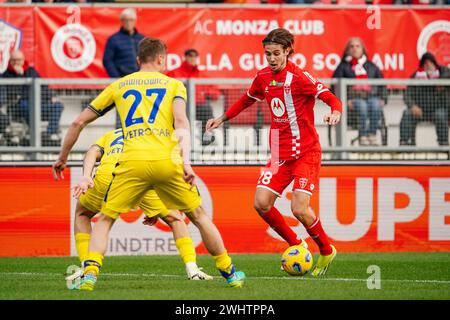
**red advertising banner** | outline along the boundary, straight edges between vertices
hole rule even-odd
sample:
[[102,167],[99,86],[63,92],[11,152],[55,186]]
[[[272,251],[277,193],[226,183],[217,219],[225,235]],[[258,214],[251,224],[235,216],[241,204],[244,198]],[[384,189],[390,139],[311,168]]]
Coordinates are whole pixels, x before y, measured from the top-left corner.
[[54,181],[50,167],[19,167],[7,168],[1,167],[0,172],[0,256],[55,256],[68,255],[70,246],[70,171],[65,172],[66,180],[60,181]]
[[[413,166],[391,165],[367,166],[363,165],[341,166],[324,166],[322,168],[318,191],[312,197],[311,208],[320,217],[325,230],[340,252],[365,252],[450,251],[450,166]],[[54,182],[49,167],[0,167],[0,193],[2,197],[0,204],[0,256],[75,255],[72,226],[75,201],[70,196],[70,189],[78,180],[81,174],[81,167],[67,169],[65,181]],[[259,253],[280,252],[288,246],[258,215],[253,208],[253,197],[260,167],[236,166],[205,166],[194,168],[199,177],[198,184],[204,207],[221,232],[228,250],[234,253]],[[177,250],[170,229],[160,221],[152,227],[142,225],[143,214],[140,210],[122,214],[111,231],[107,255],[154,254],[176,254]],[[291,186],[275,204],[294,231],[308,242],[312,251],[316,253],[316,246],[303,227],[290,213]],[[192,223],[188,223],[189,230],[199,253],[206,253],[199,232]]]
[[30,7],[0,7],[0,73],[5,71],[10,57],[10,53],[14,50],[21,49],[29,61],[34,65],[35,59],[35,50],[34,52],[35,40],[34,35],[35,29],[34,10]]
[[[417,67],[419,58],[426,51],[433,52],[441,64],[450,65],[450,53],[448,43],[450,36],[450,9],[416,9],[372,7],[355,9],[312,7],[286,7],[236,8],[212,7],[202,8],[136,7],[138,16],[137,29],[146,36],[159,37],[167,43],[169,52],[167,64],[168,71],[178,67],[182,60],[182,54],[186,48],[197,48],[200,53],[200,67],[204,77],[233,77],[246,78],[253,77],[258,69],[262,68],[265,64],[261,41],[268,32],[277,27],[285,27],[296,35],[295,53],[292,60],[319,77],[328,78],[339,63],[347,40],[353,36],[360,36],[366,44],[369,57],[381,68],[386,78],[408,78]],[[33,16],[34,34],[31,40],[36,49],[30,59],[44,77],[106,77],[102,62],[104,48],[108,37],[119,30],[119,15],[123,8],[115,7],[57,7],[20,8],[24,13],[13,14],[16,8],[1,7],[0,19],[22,31],[26,37],[23,20],[26,14]]]

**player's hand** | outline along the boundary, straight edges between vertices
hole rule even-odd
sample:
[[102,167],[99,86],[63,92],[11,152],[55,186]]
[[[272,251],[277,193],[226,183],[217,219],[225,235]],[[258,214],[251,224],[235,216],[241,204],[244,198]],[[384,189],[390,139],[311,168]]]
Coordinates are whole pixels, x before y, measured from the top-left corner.
[[324,117],[324,122],[330,125],[334,125],[338,123],[339,123],[341,115],[342,114],[338,111],[333,111],[333,113],[326,114]]
[[411,108],[411,112],[413,116],[417,118],[421,118],[423,114],[422,110],[419,106],[415,105],[414,104]]
[[64,179],[63,169],[64,170],[66,166],[66,161],[61,159],[58,159],[52,166],[52,173],[55,180],[60,180]]
[[145,225],[150,226],[152,226],[156,224],[158,220],[158,216],[151,217],[151,218],[147,216],[146,215],[142,223]]
[[24,67],[21,65],[16,64],[12,66],[14,67],[13,68],[15,72],[16,73],[20,75],[23,75],[24,73]]
[[55,96],[53,96],[52,98],[51,96],[51,101],[52,103],[56,103],[60,102],[59,98]]
[[354,108],[354,104],[352,100],[348,100],[347,105],[349,109],[353,109]]
[[183,177],[184,180],[191,185],[191,190],[195,185],[195,174],[190,164],[184,164],[183,167],[184,174]]
[[223,114],[222,116],[214,119],[209,119],[207,122],[206,127],[206,131],[211,131],[219,127],[220,127],[225,120]]
[[74,188],[73,194],[74,198],[79,199],[80,196],[85,193],[88,189],[93,187],[94,185],[94,183],[91,177],[87,177],[83,176],[81,179],[81,180]]

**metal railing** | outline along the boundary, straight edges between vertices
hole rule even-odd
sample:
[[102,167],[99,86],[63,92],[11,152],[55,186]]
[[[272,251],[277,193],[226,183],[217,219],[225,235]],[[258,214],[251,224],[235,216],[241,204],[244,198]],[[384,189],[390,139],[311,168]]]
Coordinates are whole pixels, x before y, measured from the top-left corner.
[[[315,123],[323,149],[324,159],[335,160],[450,160],[450,149],[443,141],[446,131],[448,136],[448,112],[450,108],[450,80],[378,79],[321,79],[325,84],[332,87],[343,103],[343,113],[340,125],[330,128],[322,122],[323,115],[330,109],[318,99],[315,108]],[[0,79],[0,161],[37,160],[52,160],[56,158],[61,140],[70,124],[81,111],[100,91],[115,79]],[[268,135],[270,124],[270,109],[265,102],[257,103],[229,122],[215,132],[215,141],[208,145],[203,138],[205,120],[220,115],[246,91],[252,79],[191,79],[184,81],[188,90],[188,115],[191,121],[193,141],[192,148],[192,160],[196,163],[225,164],[260,164],[265,162],[269,155]],[[116,112],[112,111],[85,128],[72,154],[72,159],[78,160],[91,144],[106,131],[116,128]],[[408,113],[414,104],[423,109],[422,118],[412,117]],[[374,104],[378,104],[379,116],[373,117]],[[366,119],[361,120],[361,112],[366,112]],[[399,141],[405,136],[407,141]]]

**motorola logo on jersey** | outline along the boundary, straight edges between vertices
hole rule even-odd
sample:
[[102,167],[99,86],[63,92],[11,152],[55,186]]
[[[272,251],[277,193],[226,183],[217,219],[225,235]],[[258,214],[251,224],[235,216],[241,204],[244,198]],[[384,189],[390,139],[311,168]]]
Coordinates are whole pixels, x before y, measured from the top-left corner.
[[286,109],[284,104],[282,100],[278,98],[273,98],[270,103],[273,114],[277,117],[280,117],[284,115]]

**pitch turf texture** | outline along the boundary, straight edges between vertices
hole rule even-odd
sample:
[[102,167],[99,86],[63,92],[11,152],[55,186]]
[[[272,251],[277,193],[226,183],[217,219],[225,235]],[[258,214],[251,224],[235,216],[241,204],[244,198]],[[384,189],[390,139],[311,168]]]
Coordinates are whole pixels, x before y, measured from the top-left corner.
[[[214,281],[187,281],[179,256],[155,256],[107,257],[95,291],[89,292],[71,291],[67,289],[64,274],[67,266],[78,263],[75,257],[55,258],[0,258],[0,299],[211,299],[216,300],[239,299],[410,299],[450,299],[450,253],[339,253],[325,278],[317,279],[308,275],[304,277],[291,277],[280,270],[280,256],[271,254],[245,255],[232,255],[238,268],[246,272],[248,279],[243,289],[229,288],[214,268],[212,259],[204,254],[198,257],[199,265],[204,267],[205,271],[215,276]],[[369,290],[367,284],[367,268],[371,265],[377,265],[381,271],[381,289]]]

